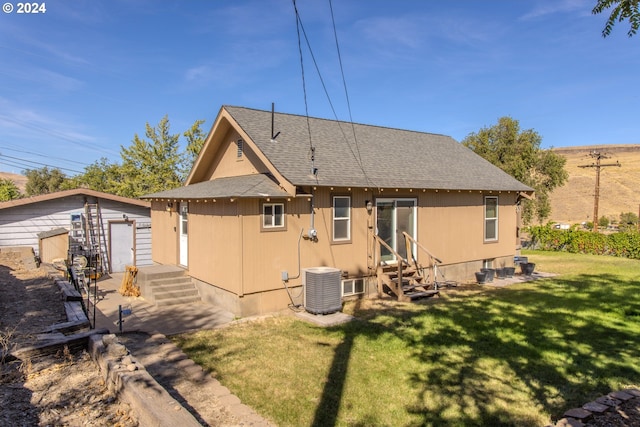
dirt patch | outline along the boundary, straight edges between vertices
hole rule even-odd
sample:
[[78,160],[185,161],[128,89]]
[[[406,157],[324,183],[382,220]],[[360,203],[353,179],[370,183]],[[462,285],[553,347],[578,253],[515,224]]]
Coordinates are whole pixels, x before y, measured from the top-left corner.
[[[95,361],[85,352],[75,354],[62,350],[58,354],[31,359],[14,361],[0,364],[0,425],[45,426],[138,426],[135,413],[129,405],[120,401],[105,383]],[[272,425],[238,400],[230,391],[193,362],[165,336],[133,332],[120,335],[118,339],[159,384],[204,426],[268,426]],[[44,269],[36,268],[31,253],[0,250],[0,350],[15,350],[36,344],[42,336],[41,332],[49,326],[67,321],[61,296],[57,286]]]
[[[57,354],[34,359],[13,361],[0,364],[0,425],[41,426],[134,426],[138,424],[129,406],[119,400],[106,386],[95,364],[86,352],[72,354],[68,351],[62,351]],[[0,350],[13,350],[35,344],[38,340],[38,334],[48,326],[66,321],[64,306],[57,288],[45,271],[34,267],[28,253],[2,250],[0,254]]]

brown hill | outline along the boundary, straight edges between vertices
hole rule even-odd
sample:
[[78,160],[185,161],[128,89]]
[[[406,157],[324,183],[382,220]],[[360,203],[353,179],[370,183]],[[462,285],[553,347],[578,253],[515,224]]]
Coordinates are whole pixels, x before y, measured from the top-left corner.
[[621,212],[632,212],[638,214],[640,203],[640,145],[609,145],[607,146],[592,146],[557,148],[553,150],[567,159],[565,168],[569,174],[569,179],[564,186],[555,190],[551,197],[552,212],[550,219],[555,222],[576,223],[593,220],[596,168],[592,167],[582,168],[578,166],[595,164],[595,159],[589,155],[595,150],[608,157],[601,160],[601,164],[614,164],[619,161],[621,167],[609,166],[601,168],[600,179],[600,192],[598,217],[606,216],[611,220],[618,220]]
[[22,175],[6,172],[0,172],[0,179],[8,179],[14,182],[22,194],[23,193],[24,193],[27,181],[27,177]]

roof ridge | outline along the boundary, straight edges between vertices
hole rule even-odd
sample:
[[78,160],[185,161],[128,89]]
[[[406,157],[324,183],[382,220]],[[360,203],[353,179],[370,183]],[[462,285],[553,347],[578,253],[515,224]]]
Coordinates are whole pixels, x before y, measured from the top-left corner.
[[[452,136],[441,133],[437,133],[415,130],[399,128],[399,127],[384,126],[365,123],[348,121],[337,119],[332,119],[313,116],[309,116],[309,119],[334,123],[350,125],[351,124],[360,126],[404,132],[414,133],[437,136],[447,137],[455,140]],[[271,114],[272,111],[255,108],[230,105],[223,105],[222,108],[232,108],[241,109]],[[275,114],[277,115],[304,118],[307,116],[300,114],[296,114],[276,111]]]

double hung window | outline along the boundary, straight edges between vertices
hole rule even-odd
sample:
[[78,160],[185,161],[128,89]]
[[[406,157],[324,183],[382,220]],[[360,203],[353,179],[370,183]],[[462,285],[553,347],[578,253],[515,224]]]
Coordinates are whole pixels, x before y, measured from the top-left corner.
[[484,241],[498,241],[498,197],[490,196],[485,197],[484,212]]
[[351,217],[350,218],[351,210],[351,198],[348,196],[333,196],[333,241],[349,241],[351,238],[350,233],[351,223],[350,225]]

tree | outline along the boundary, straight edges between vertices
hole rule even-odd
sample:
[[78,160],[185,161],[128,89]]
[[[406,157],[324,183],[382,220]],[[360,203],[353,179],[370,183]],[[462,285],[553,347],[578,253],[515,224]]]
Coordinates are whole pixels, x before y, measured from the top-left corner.
[[63,190],[69,188],[70,181],[60,169],[56,168],[50,169],[46,166],[40,169],[32,169],[23,171],[23,173],[27,178],[27,182],[25,188],[25,192],[27,196],[33,196],[50,193]]
[[592,14],[599,14],[603,12],[607,9],[612,8],[611,13],[602,32],[603,37],[607,37],[611,32],[616,22],[621,22],[625,20],[629,21],[631,27],[627,33],[629,37],[634,36],[640,27],[640,13],[639,6],[640,0],[597,0],[597,4],[592,10]]
[[638,215],[632,212],[620,213],[619,227],[619,231],[624,232],[632,231],[637,229],[638,219]]
[[0,179],[0,201],[7,201],[19,198],[21,197],[21,193],[16,185],[12,180],[8,179]]
[[69,180],[69,185],[74,188],[81,187],[126,197],[138,197],[142,195],[178,187],[182,184],[204,144],[206,136],[200,127],[205,120],[198,120],[186,131],[182,134],[186,140],[186,148],[184,152],[179,152],[179,142],[180,134],[171,134],[169,120],[167,116],[161,119],[157,126],[153,127],[146,123],[146,139],[140,138],[136,133],[131,145],[127,147],[121,146],[122,164],[109,162],[105,157],[86,167],[84,173]]
[[604,229],[608,227],[610,223],[609,219],[605,216],[603,216],[599,218],[598,222],[598,226]]
[[122,169],[120,165],[116,163],[110,163],[105,157],[86,167],[84,173],[73,178],[74,187],[79,187],[88,188],[97,191],[114,194],[118,194],[118,190],[119,184],[123,179]]
[[155,128],[146,123],[146,136],[148,140],[142,139],[136,133],[129,149],[121,146],[121,155],[123,162],[121,167],[122,179],[117,185],[117,194],[127,197],[138,197],[142,195],[179,187],[182,182],[180,172],[184,161],[182,156],[178,153],[179,134],[170,134],[170,126],[168,117],[164,116]]
[[461,143],[526,185],[534,188],[536,195],[534,200],[523,200],[522,218],[526,225],[531,223],[534,217],[541,223],[550,216],[551,210],[549,195],[554,189],[563,185],[568,177],[568,173],[563,169],[567,160],[549,150],[540,149],[542,138],[538,133],[531,129],[521,131],[518,121],[510,117],[501,117],[497,124],[489,128],[483,128],[477,133],[471,133]]
[[190,129],[184,132],[183,135],[186,138],[187,142],[186,150],[184,154],[184,161],[183,176],[186,178],[205,143],[206,135],[200,127],[205,121],[203,120],[196,120]]

